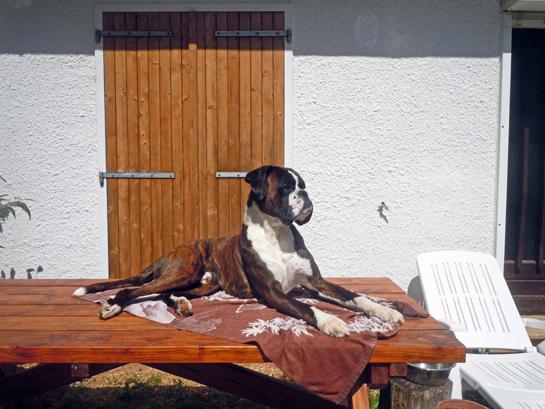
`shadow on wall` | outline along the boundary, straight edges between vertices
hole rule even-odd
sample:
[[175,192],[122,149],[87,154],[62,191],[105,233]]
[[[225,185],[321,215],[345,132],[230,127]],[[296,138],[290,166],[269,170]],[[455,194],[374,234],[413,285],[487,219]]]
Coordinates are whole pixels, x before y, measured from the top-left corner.
[[40,264],[36,269],[32,268],[29,268],[25,270],[26,274],[20,275],[22,274],[18,274],[14,268],[10,268],[8,275],[4,270],[0,270],[0,279],[20,279],[24,278],[29,279],[37,278],[38,274],[43,272],[43,268]]
[[[448,1],[426,0],[401,1],[397,0],[345,0],[338,2],[327,0],[292,0],[292,21],[288,24],[294,33],[291,46],[295,55],[348,56],[375,56],[395,58],[432,56],[443,57],[497,57],[500,53],[502,18],[501,2],[497,0],[470,0]],[[15,54],[39,53],[44,54],[93,54],[95,49],[94,34],[95,4],[120,3],[124,0],[5,0],[0,5],[0,23],[2,38],[0,42],[0,53]],[[250,3],[247,11],[253,11]],[[132,5],[140,0],[131,0]],[[264,1],[256,0],[255,5]]]

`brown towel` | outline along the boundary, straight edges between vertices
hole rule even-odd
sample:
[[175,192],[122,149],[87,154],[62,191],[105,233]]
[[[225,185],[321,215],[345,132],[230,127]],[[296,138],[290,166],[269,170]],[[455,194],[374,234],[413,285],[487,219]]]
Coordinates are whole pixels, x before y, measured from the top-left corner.
[[[293,381],[310,391],[338,404],[346,397],[369,361],[377,339],[392,336],[398,331],[398,326],[392,323],[384,322],[344,308],[317,300],[303,291],[293,293],[298,299],[340,317],[348,323],[351,331],[349,336],[341,338],[327,336],[303,321],[282,314],[259,303],[254,299],[245,300],[232,297],[222,291],[210,296],[191,300],[194,315],[190,317],[180,317],[156,296],[143,297],[125,309],[132,314],[181,329],[243,343],[255,343],[269,360],[274,363]],[[102,293],[85,295],[79,298],[96,302],[112,297],[118,290],[112,290]],[[421,311],[416,311],[409,305],[396,303],[396,307],[410,318],[423,315]],[[382,300],[377,300],[391,307],[392,303]]]

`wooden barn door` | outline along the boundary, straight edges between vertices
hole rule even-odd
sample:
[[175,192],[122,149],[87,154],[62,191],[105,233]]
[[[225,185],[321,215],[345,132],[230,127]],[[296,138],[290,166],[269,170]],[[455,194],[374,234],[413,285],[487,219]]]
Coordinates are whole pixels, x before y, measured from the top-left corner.
[[[133,32],[132,36],[103,36],[105,91],[106,162],[107,172],[174,172],[175,179],[107,179],[109,260],[110,278],[125,277],[137,274],[146,266],[177,245],[194,239],[238,234],[248,189],[242,178],[226,179],[217,178],[217,171],[247,171],[265,164],[284,164],[284,37],[216,37],[215,30],[284,30],[284,17],[282,12],[204,12],[116,13],[103,14],[103,31]],[[172,31],[171,36],[135,37],[133,31]]]

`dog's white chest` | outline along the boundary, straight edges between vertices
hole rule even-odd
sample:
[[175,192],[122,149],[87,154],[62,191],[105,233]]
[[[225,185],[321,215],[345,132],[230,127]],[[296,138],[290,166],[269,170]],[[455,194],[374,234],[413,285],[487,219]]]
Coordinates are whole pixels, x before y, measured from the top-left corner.
[[248,239],[250,240],[254,249],[278,282],[281,284],[282,288],[285,293],[300,285],[308,282],[308,278],[313,274],[309,260],[299,256],[295,250],[293,235],[289,227],[282,225],[270,225],[267,220],[263,220],[263,223],[246,223],[248,227],[247,232]]

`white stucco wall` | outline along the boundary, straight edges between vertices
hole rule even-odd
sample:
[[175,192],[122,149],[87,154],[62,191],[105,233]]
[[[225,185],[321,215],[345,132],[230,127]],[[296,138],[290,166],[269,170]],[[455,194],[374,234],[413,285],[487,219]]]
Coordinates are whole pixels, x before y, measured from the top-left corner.
[[[493,252],[495,239],[496,175],[499,100],[500,52],[502,17],[498,0],[439,1],[435,0],[396,1],[392,0],[295,0],[291,5],[291,27],[293,31],[292,111],[292,164],[304,177],[315,206],[314,220],[302,229],[308,245],[325,275],[388,275],[404,287],[416,272],[415,259],[418,252],[451,247]],[[33,219],[8,222],[0,239],[0,269],[14,268],[19,272],[39,264],[45,268],[42,277],[104,277],[100,241],[101,208],[97,174],[101,160],[97,136],[96,84],[93,30],[95,1],[10,0],[0,4],[0,174],[7,179],[9,191],[32,199]],[[377,209],[382,201],[388,206],[387,223],[379,217]]]

